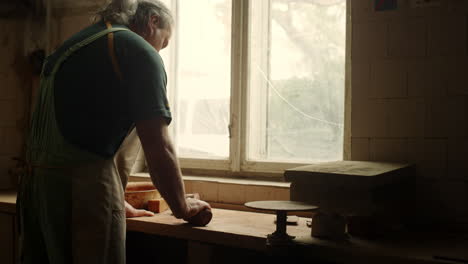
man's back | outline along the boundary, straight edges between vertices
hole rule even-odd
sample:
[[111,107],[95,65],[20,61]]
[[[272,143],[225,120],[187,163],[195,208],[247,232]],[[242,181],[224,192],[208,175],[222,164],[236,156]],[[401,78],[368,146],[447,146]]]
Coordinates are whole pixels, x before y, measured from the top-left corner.
[[[141,37],[130,31],[119,31],[114,33],[114,50],[109,50],[108,38],[105,36],[82,48],[68,58],[57,73],[54,84],[56,117],[61,133],[67,141],[80,148],[107,158],[113,156],[135,121],[156,115],[161,115],[170,120],[171,116],[168,107],[165,93],[166,77],[162,61],[158,53]],[[70,47],[82,40],[107,28],[103,21],[86,28],[69,39],[49,58],[45,68],[45,74],[49,73],[58,57]],[[122,74],[121,80],[112,63],[110,52],[114,52],[119,70]],[[125,28],[124,26],[114,25],[114,27]]]

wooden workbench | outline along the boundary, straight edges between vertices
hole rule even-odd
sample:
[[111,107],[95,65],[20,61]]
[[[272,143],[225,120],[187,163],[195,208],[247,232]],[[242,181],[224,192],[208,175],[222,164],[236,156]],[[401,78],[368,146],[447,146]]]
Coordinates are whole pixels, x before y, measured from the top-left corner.
[[[310,237],[311,230],[306,225],[307,218],[299,218],[299,226],[288,226],[288,233],[296,237],[293,247],[295,252],[299,252],[308,258],[317,258],[338,263],[390,263],[394,264],[403,263],[433,264],[438,263],[468,263],[450,261],[434,258],[434,256],[468,260],[468,237],[429,234],[408,234],[375,241],[353,238],[346,242],[333,242]],[[174,218],[169,211],[150,217],[143,217],[127,219],[127,230],[166,237],[170,237],[209,244],[220,245],[262,251],[266,251],[266,235],[271,233],[275,230],[274,215],[268,214],[218,209],[213,209],[213,220],[207,227],[194,227],[179,219]],[[0,192],[0,212],[11,214],[15,212],[16,192]]]

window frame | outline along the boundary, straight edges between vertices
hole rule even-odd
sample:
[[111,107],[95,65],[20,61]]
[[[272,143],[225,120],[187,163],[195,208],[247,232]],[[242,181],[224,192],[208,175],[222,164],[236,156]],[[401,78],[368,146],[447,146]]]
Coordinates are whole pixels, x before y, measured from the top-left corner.
[[[292,168],[320,162],[306,163],[275,162],[269,161],[247,161],[248,127],[248,96],[250,87],[249,83],[250,17],[250,4],[252,0],[237,0],[232,2],[231,45],[231,69],[229,143],[229,156],[227,160],[221,159],[207,159],[179,157],[180,166],[184,174],[226,177],[242,177],[268,179],[276,181],[281,180],[284,170]],[[346,0],[345,81],[344,86],[345,90],[344,107],[343,160],[349,160],[351,151],[351,102],[350,98],[351,90],[351,62],[351,0]],[[171,88],[177,85],[177,75],[172,73],[176,73],[178,69],[177,63],[171,63],[168,70],[169,80],[168,93],[170,97],[176,96],[177,89]],[[173,39],[169,57],[173,61],[177,61],[178,55],[178,40],[176,32]],[[178,32],[178,10],[179,0],[173,0],[171,8],[175,10],[174,14],[176,26],[175,31]],[[177,110],[177,101],[173,100],[173,108]],[[175,136],[175,124],[170,129]],[[174,144],[177,144],[177,137],[174,137]]]

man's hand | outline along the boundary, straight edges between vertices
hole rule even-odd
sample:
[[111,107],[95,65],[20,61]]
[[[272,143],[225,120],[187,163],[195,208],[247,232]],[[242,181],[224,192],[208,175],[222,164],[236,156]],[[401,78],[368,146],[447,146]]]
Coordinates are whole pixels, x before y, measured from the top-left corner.
[[211,210],[211,206],[207,203],[201,200],[196,199],[192,198],[186,198],[188,210],[185,217],[183,217],[184,220],[194,225],[199,226],[204,226],[208,224],[211,220],[212,216]]
[[154,216],[154,213],[143,209],[136,209],[128,203],[125,200],[125,207],[126,217],[129,218],[135,217],[150,216]]

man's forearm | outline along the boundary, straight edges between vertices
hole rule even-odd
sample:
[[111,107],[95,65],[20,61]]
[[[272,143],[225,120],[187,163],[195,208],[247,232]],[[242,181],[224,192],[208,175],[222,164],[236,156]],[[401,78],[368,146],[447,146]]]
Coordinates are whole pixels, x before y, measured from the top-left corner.
[[173,145],[168,134],[167,125],[164,119],[158,118],[148,120],[144,120],[136,123],[137,132],[141,140],[151,177],[154,184],[158,189],[169,205],[174,214],[177,218],[181,218],[185,217],[189,210],[185,197],[185,192],[180,169]]
[[158,163],[149,161],[148,162],[149,170],[151,178],[156,187],[168,203],[175,217],[179,218],[183,218],[188,210],[185,195],[184,185],[178,161],[171,143],[169,142],[159,154],[156,158]]

